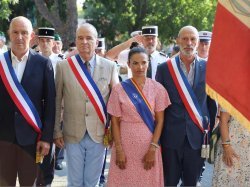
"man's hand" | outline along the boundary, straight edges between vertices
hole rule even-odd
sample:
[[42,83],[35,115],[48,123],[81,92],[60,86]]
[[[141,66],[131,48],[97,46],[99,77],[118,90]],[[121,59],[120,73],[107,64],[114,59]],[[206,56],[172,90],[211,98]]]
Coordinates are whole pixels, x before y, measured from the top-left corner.
[[50,144],[48,142],[42,141],[40,141],[37,143],[36,150],[38,152],[43,156],[44,156],[48,155],[50,147]]
[[64,141],[62,137],[54,139],[54,143],[55,143],[57,147],[62,148],[60,149],[64,148],[65,144],[64,146]]

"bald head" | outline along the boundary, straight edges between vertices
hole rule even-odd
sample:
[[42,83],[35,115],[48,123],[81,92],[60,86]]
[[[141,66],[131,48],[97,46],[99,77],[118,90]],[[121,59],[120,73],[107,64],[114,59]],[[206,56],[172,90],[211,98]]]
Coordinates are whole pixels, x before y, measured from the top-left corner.
[[197,46],[198,46],[199,38],[198,32],[196,28],[192,26],[184,26],[184,27],[180,29],[177,40],[177,44],[178,44],[180,48],[180,52],[181,56],[185,56],[191,58],[193,58],[195,54]]
[[23,23],[26,27],[28,32],[31,34],[33,30],[33,28],[30,20],[25,17],[21,16],[17,16],[19,17],[16,17],[12,19],[10,24],[9,29],[10,30],[12,29],[13,25],[14,24],[18,22],[19,23]]
[[22,16],[20,16],[12,19],[10,24],[9,31],[9,36],[11,43],[11,49],[14,54],[20,59],[26,54],[29,49],[29,45],[30,41],[34,35],[31,22],[26,18]]
[[188,25],[189,26],[185,26],[181,28],[178,34],[178,37],[180,37],[180,35],[184,32],[188,31],[194,33],[196,35],[197,39],[199,38],[199,34],[197,29],[195,27]]

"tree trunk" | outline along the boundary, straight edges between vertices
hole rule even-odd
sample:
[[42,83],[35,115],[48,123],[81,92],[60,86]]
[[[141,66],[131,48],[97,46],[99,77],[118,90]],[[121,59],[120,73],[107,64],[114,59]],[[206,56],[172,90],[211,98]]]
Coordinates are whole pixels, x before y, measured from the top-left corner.
[[58,32],[62,39],[64,47],[62,48],[67,49],[68,49],[70,43],[71,43],[76,40],[75,39],[75,34],[78,22],[77,4],[76,0],[66,0],[66,12],[67,18],[66,16],[66,21],[62,21],[65,19],[60,17],[59,12],[58,3],[60,3],[63,1],[55,0],[54,3],[53,8],[50,12],[45,1],[39,0],[34,0],[35,3],[38,10],[42,16],[44,18],[54,26],[56,34]]

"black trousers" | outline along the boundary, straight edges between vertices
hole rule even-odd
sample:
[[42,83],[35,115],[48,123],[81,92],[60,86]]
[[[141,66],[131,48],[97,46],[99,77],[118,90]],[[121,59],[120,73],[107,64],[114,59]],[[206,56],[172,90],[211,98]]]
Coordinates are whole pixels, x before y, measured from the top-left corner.
[[186,137],[183,146],[179,149],[174,149],[163,147],[162,148],[163,167],[164,171],[164,180],[165,186],[177,186],[177,183],[178,185],[180,179],[182,179],[183,186],[196,186],[196,184],[199,179],[200,174],[204,161],[204,159],[200,157],[201,149],[195,150],[192,149],[189,143],[187,138]]
[[33,186],[34,183],[36,178],[37,169],[37,165],[35,162],[36,144],[32,145],[24,146],[19,145],[15,142],[13,143],[2,141],[0,141],[0,151],[1,149],[0,156],[0,186],[16,186],[17,175],[18,177],[20,186]]

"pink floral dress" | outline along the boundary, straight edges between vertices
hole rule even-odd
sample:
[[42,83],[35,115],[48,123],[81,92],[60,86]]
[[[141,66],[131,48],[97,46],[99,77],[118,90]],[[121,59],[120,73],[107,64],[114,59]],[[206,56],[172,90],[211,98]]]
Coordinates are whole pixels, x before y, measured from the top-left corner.
[[[112,115],[120,118],[120,123],[121,143],[127,159],[126,169],[122,170],[115,164],[116,158],[116,154],[115,145],[113,146],[111,156],[111,161],[107,183],[108,187],[141,187],[139,186],[148,187],[160,187],[164,186],[163,170],[161,152],[159,148],[155,153],[155,163],[154,167],[147,171],[142,167],[144,166],[142,160],[144,156],[148,150],[152,139],[152,134],[146,125],[143,121],[121,85],[120,83],[113,88],[108,104],[108,112]],[[147,79],[143,89],[143,93],[147,99],[151,106],[154,111],[162,111],[167,108],[170,103],[169,97],[167,92],[163,86],[159,83],[150,79]]]

